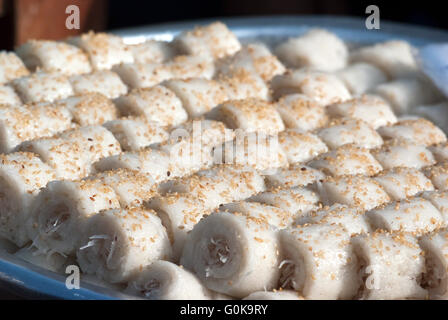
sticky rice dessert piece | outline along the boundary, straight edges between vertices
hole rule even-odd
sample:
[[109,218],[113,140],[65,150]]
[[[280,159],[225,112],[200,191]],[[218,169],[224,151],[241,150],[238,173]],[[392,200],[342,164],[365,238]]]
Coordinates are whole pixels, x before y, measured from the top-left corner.
[[302,94],[291,94],[283,97],[277,102],[276,107],[286,127],[289,128],[299,129],[305,131],[311,131],[322,127],[326,125],[328,121],[328,117],[325,108],[315,101]]
[[12,106],[0,105],[0,151],[5,153],[10,152],[23,141],[29,140],[41,137],[51,136],[57,133],[72,128],[72,117],[70,113],[66,108],[49,105],[23,106]]
[[206,215],[210,214],[211,210],[206,208],[201,200],[189,194],[169,194],[164,196],[156,197],[147,202],[146,206],[154,210],[160,218],[166,230],[172,246],[173,252],[173,261],[178,262],[182,253],[186,241],[190,236],[189,234],[196,224]]
[[411,197],[421,192],[434,190],[434,187],[431,181],[421,172],[413,168],[400,168],[398,167],[391,170],[384,171],[374,178],[384,189],[391,198],[393,200],[399,200]]
[[298,292],[291,290],[276,290],[272,291],[260,291],[254,292],[247,296],[248,297],[243,298],[243,300],[305,300]]
[[200,143],[204,147],[214,147],[235,138],[235,133],[232,129],[228,129],[223,123],[219,121],[209,120],[191,120],[183,123],[172,128],[170,132],[170,139],[174,141],[178,139],[192,138],[196,143]]
[[280,237],[283,259],[280,265],[280,286],[285,289],[292,289],[300,292],[307,299],[350,299],[355,296],[359,285],[359,281],[356,276],[357,260],[350,244],[350,235],[342,226],[322,223],[285,229],[280,231]]
[[194,272],[206,287],[214,291],[238,298],[242,298],[253,292],[263,290],[271,290],[277,287],[279,276],[279,246],[277,233],[275,229],[267,223],[250,215],[238,215],[225,212],[217,212],[202,219],[193,229],[186,240],[180,261],[183,266]]
[[354,98],[345,102],[328,106],[327,109],[328,115],[335,117],[342,117],[358,119],[364,121],[376,129],[383,126],[392,125],[398,121],[390,106],[386,101],[377,96],[371,95],[362,95],[362,96]]
[[231,75],[239,69],[243,69],[257,74],[265,81],[270,81],[275,75],[283,74],[286,70],[282,63],[278,59],[277,57],[273,55],[265,44],[261,43],[252,43],[241,47],[243,48],[233,55],[217,61],[217,74]]
[[221,58],[235,53],[241,49],[241,44],[235,35],[228,29],[226,25],[220,22],[216,22],[203,26],[199,26],[192,30],[185,31],[176,36],[173,43],[177,50],[184,54],[202,56],[200,55],[208,56],[214,59]]
[[168,261],[158,260],[143,268],[136,277],[131,280],[125,290],[125,293],[151,300],[208,300],[213,299],[214,294],[203,285],[196,276],[184,268]]
[[201,116],[212,109],[212,108],[225,101],[228,97],[222,86],[217,82],[218,81],[198,78],[191,78],[193,79],[179,80],[169,80],[163,83],[163,85],[172,91],[181,101],[183,107],[191,118],[196,118]]
[[47,73],[39,71],[29,75],[13,80],[12,85],[23,102],[27,103],[44,101],[53,102],[53,101],[66,98],[75,94],[71,84],[67,76],[55,73]]
[[358,147],[351,145],[345,145],[336,149],[323,154],[308,163],[310,167],[321,170],[323,172],[327,175],[337,176],[344,175],[361,175],[372,176],[383,170],[382,166],[372,155],[368,149]]
[[448,222],[448,192],[446,191],[428,191],[421,193],[421,197],[426,199],[428,200],[437,208],[444,219],[446,225]]
[[3,105],[22,105],[22,102],[18,95],[17,95],[12,87],[7,85],[1,85],[0,83],[0,104]]
[[172,60],[165,64],[166,67],[169,71],[174,79],[202,78],[207,79],[212,79],[215,72],[215,68],[214,61],[208,57],[202,56],[181,55],[174,58]]
[[157,143],[167,140],[169,136],[167,131],[157,123],[148,120],[144,117],[127,117],[114,120],[104,123],[103,126],[109,130],[119,142],[122,150],[127,151],[135,151],[151,145]]
[[24,247],[14,253],[14,257],[15,257],[26,262],[44,269],[47,270],[58,273],[65,273],[65,267],[74,262],[73,260],[56,252],[48,254],[43,253],[31,245],[30,246]]
[[423,118],[419,118],[415,119],[408,119],[400,120],[396,123],[392,125],[382,127],[378,129],[379,134],[385,139],[407,140],[413,143],[429,146],[430,145],[442,143],[447,141],[445,133],[430,121]]
[[207,118],[222,121],[228,128],[239,129],[249,132],[264,132],[267,134],[276,134],[285,129],[285,127],[279,113],[273,104],[263,100],[251,98],[250,99],[240,100],[230,100],[221,104],[204,116]]
[[94,70],[98,70],[111,69],[114,65],[122,63],[133,63],[134,59],[131,51],[124,43],[122,38],[115,35],[103,33],[95,33],[91,31],[91,32],[83,34],[77,37],[69,38],[67,42],[80,48],[86,52],[89,58],[91,64]]
[[431,180],[434,186],[437,190],[448,190],[448,162],[444,162],[425,168],[423,171],[426,176]]
[[382,83],[387,82],[388,79],[386,74],[383,71],[372,64],[368,63],[360,62],[351,64],[336,73],[339,78],[343,81],[349,90],[353,95],[361,95],[369,91],[377,86]]
[[82,95],[90,93],[98,93],[102,94],[108,98],[113,99],[119,96],[127,93],[128,89],[125,85],[120,78],[117,73],[106,70],[101,71],[96,71],[92,73],[88,74],[81,75],[77,75],[70,77],[70,81],[73,87],[74,93],[78,95]]
[[362,120],[347,118],[338,119],[332,120],[327,127],[320,129],[317,134],[320,139],[327,144],[330,149],[334,149],[346,144],[350,144],[369,149],[379,147],[383,144],[383,140],[379,134],[367,123]]
[[411,112],[413,114],[423,118],[427,119],[443,130],[444,132],[448,132],[448,102],[445,101],[440,103],[427,105],[423,105],[415,107]]
[[274,93],[274,99],[277,99],[285,95],[297,93],[300,93],[314,100],[322,106],[326,106],[331,104],[343,102],[351,98],[351,95],[343,82],[335,75],[328,73],[321,72],[313,70],[304,70],[303,69],[287,71],[285,74],[274,77],[271,82],[271,87]]
[[0,51],[0,84],[6,83],[17,78],[29,75],[29,72],[25,66],[22,61],[14,52]]
[[138,275],[142,268],[158,260],[166,260],[171,258],[171,246],[165,229],[154,211],[135,207],[126,209],[115,209],[103,211],[91,217],[86,223],[80,241],[82,245],[76,252],[77,260],[83,272],[90,274],[94,274],[101,279],[113,283],[125,283]]
[[374,89],[373,93],[379,95],[389,102],[394,112],[398,115],[410,113],[414,108],[420,105],[431,104],[439,102],[443,100],[443,96],[437,90],[428,80],[421,77],[414,77],[410,78],[402,78],[389,82],[381,84]]
[[360,176],[340,176],[336,177],[328,177],[320,184],[318,184],[318,190],[324,205],[331,205],[335,203],[345,204],[351,206],[359,208],[363,210],[369,210],[388,202],[391,200],[386,191],[382,188],[380,184],[370,177]]
[[352,236],[356,234],[369,233],[371,229],[368,221],[363,211],[358,208],[336,203],[331,206],[327,206],[310,212],[304,216],[298,217],[293,225],[317,224],[338,225],[342,227]]
[[414,144],[404,141],[390,140],[392,141],[386,141],[381,148],[371,151],[376,160],[382,165],[384,169],[391,169],[397,167],[403,167],[421,169],[421,168],[435,164],[435,160],[432,154],[425,146]]
[[350,60],[353,62],[362,62],[369,63],[377,67],[387,74],[391,78],[397,78],[405,76],[418,70],[417,63],[412,52],[413,48],[407,41],[392,40],[363,47],[354,51],[350,55]]
[[276,207],[256,202],[238,201],[221,206],[219,210],[232,213],[236,215],[240,215],[249,216],[253,219],[257,219],[273,226],[280,229],[283,229],[289,226],[294,220],[294,216],[292,213],[288,212]]
[[360,299],[376,300],[381,299],[387,300],[408,299],[424,299],[427,295],[427,291],[420,286],[419,282],[424,269],[425,262],[422,251],[418,245],[417,240],[414,236],[403,233],[390,233],[382,231],[377,231],[370,234],[363,234],[352,238],[351,240],[358,262],[358,278],[361,282],[357,296]]
[[366,213],[367,216],[371,224],[374,229],[380,229],[390,231],[401,231],[420,234],[424,233],[431,232],[443,225],[444,220],[440,212],[426,199],[416,197],[393,202],[383,207],[377,208]]
[[446,143],[441,143],[436,145],[430,146],[428,148],[432,153],[437,162],[444,162],[448,160],[448,143],[444,142]]
[[128,48],[132,54],[134,59],[134,62],[139,64],[150,63],[160,63],[168,61],[172,59],[176,54],[175,50],[170,42],[160,41],[150,39],[141,43],[130,45],[128,45]]
[[349,55],[348,49],[344,41],[335,34],[326,30],[316,28],[308,31],[300,36],[295,38],[291,38],[287,41],[279,45],[275,50],[276,55],[288,66],[297,68],[304,67],[309,67],[318,70],[332,72],[346,67]]
[[166,80],[174,78],[174,77],[169,68],[164,64],[155,63],[145,64],[147,63],[141,64],[131,63],[129,64],[120,64],[113,67],[112,70],[118,74],[121,79],[128,87],[132,89],[139,88],[146,88],[151,87],[160,83]]
[[303,187],[296,187],[289,189],[276,189],[260,193],[248,199],[248,201],[258,202],[279,208],[293,215],[298,216],[304,215],[310,211],[316,209],[320,200],[319,195],[307,188]]
[[240,100],[250,98],[256,98],[264,100],[271,100],[270,90],[268,86],[258,74],[243,69],[239,69],[229,76],[221,76],[217,78],[218,82],[224,90],[227,100]]
[[20,247],[30,240],[26,231],[23,227],[28,219],[36,197],[39,192],[40,188],[45,187],[48,182],[56,179],[55,174],[51,167],[42,162],[38,156],[31,153],[16,152],[5,155],[5,154],[0,155],[0,236],[5,238],[11,241]]
[[290,129],[279,133],[278,137],[280,146],[283,150],[287,156],[289,164],[292,164],[302,162],[306,162],[313,159],[319,155],[328,151],[328,149],[324,142],[317,136],[311,133],[304,132],[300,132],[300,130]]
[[123,116],[127,116],[131,115],[138,116],[146,116],[148,120],[157,122],[164,126],[174,126],[184,122],[188,119],[187,113],[182,106],[182,101],[176,96],[174,92],[163,86],[155,86],[151,88],[135,89],[130,91],[127,95],[121,96],[115,100],[116,105]]
[[325,175],[320,171],[311,167],[299,164],[294,164],[286,168],[279,168],[272,173],[264,176],[266,185],[268,189],[283,188],[288,188],[306,186],[311,184],[317,181],[324,179]]
[[90,216],[94,215],[102,210],[115,208],[119,208],[120,205],[118,197],[112,188],[99,179],[93,180],[79,180],[75,181],[63,180],[52,181],[40,192],[36,199],[25,226],[29,236],[33,241],[33,245],[39,249],[42,253],[55,252],[65,255],[72,255],[81,244],[80,242],[85,230],[85,224]]
[[29,70],[34,71],[38,69],[47,72],[55,72],[68,75],[87,73],[91,72],[92,70],[88,57],[82,50],[72,45],[63,42],[40,40],[30,40],[17,48],[16,51],[17,55],[21,58]]

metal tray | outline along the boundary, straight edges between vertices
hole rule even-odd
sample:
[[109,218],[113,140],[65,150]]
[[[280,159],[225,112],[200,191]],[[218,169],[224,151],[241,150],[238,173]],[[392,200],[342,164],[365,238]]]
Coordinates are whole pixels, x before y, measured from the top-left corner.
[[[393,39],[400,39],[408,41],[416,46],[420,46],[431,43],[448,42],[448,32],[434,29],[394,23],[381,22],[381,30],[370,30],[366,29],[364,20],[359,18],[324,16],[268,16],[264,17],[242,18],[220,18],[167,24],[112,31],[114,33],[123,36],[126,42],[130,44],[142,42],[146,39],[153,39],[169,41],[179,32],[204,24],[219,20],[227,24],[232,31],[245,43],[256,40],[265,42],[272,46],[290,37],[296,36],[313,27],[325,28],[337,34],[352,45],[366,44]],[[18,259],[7,253],[0,253],[0,287],[17,297],[40,299],[45,298],[76,299],[121,299],[132,298],[117,291],[82,282],[81,275],[81,289],[66,289],[64,275],[54,273]]]

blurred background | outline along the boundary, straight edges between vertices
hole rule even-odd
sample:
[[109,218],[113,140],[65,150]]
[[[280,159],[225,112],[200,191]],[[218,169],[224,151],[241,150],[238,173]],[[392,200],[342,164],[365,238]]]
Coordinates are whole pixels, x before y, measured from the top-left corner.
[[[219,0],[197,1],[151,0],[147,1],[125,0],[0,0],[0,29],[2,33],[0,39],[0,49],[10,49],[32,38],[59,39],[90,30],[107,30],[175,21],[203,18],[281,14],[344,15],[366,17],[365,8],[371,4],[379,5],[382,21],[395,21],[440,28],[448,30],[448,21],[443,1],[424,1],[417,4],[407,1],[395,1],[329,0]],[[65,26],[66,15],[65,10],[66,6],[75,4],[80,8],[81,30],[68,30]]]

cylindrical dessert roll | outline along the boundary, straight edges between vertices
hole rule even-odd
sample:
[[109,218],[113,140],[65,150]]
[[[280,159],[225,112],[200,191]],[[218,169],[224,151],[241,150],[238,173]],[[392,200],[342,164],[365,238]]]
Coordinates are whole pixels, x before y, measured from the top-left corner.
[[225,93],[228,98],[227,100],[240,100],[250,98],[256,98],[264,100],[270,100],[270,90],[267,85],[259,75],[254,72],[252,72],[242,69],[237,70],[229,76],[220,76],[218,79],[220,86],[224,89]]
[[0,104],[3,105],[20,105],[23,103],[22,102],[18,95],[17,95],[12,87],[7,85],[0,85]]
[[104,123],[103,126],[109,130],[120,143],[122,150],[127,151],[135,151],[156,143],[158,143],[168,139],[169,136],[167,131],[156,122],[148,121],[144,115],[140,117],[127,117],[114,120]]
[[145,63],[160,63],[168,61],[172,59],[176,54],[175,50],[170,42],[153,40],[150,39],[138,44],[128,45],[128,48],[131,52],[134,58],[134,62],[142,64]]
[[445,133],[431,122],[423,118],[419,118],[417,119],[409,119],[401,120],[390,126],[384,126],[378,129],[379,134],[385,139],[405,140],[416,144],[427,145],[425,146],[446,142],[447,140]]
[[126,95],[117,98],[115,102],[120,111],[121,115],[126,116],[132,115],[137,116],[146,116],[150,120],[159,123],[164,126],[174,126],[184,122],[188,119],[188,115],[182,106],[181,100],[176,96],[174,92],[163,86],[155,86],[151,88],[136,89],[131,91]]
[[270,225],[258,219],[254,219],[249,216],[237,215],[225,212],[217,212],[201,220],[188,235],[180,262],[184,266],[195,273],[206,287],[212,290],[238,298],[242,298],[253,292],[265,289],[271,290],[277,287],[279,276],[279,251],[277,233]]
[[341,80],[334,75],[329,73],[320,72],[313,70],[300,70],[287,71],[285,74],[274,77],[271,83],[272,90],[274,91],[274,98],[279,98],[282,96],[295,93],[300,93],[316,101],[322,106],[326,106],[335,103],[342,102],[351,98],[351,95]]
[[335,177],[327,177],[322,183],[318,183],[318,190],[321,198],[324,205],[331,205],[335,203],[345,204],[359,208],[363,210],[369,210],[390,201],[391,199],[381,185],[372,178],[364,176],[339,176]]
[[435,104],[418,106],[413,109],[411,113],[423,118],[425,118],[433,122],[437,126],[443,130],[443,132],[448,132],[448,102],[445,101],[440,103]]
[[96,70],[111,69],[113,65],[124,63],[133,63],[134,59],[132,53],[124,43],[121,37],[110,34],[89,32],[77,37],[70,38],[66,41],[82,49],[88,54],[91,65]]
[[382,165],[384,169],[391,169],[397,167],[405,167],[418,169],[435,164],[435,160],[431,152],[424,146],[404,141],[391,140],[389,141],[385,141],[384,145],[380,148],[372,151],[373,155],[376,159]]
[[73,118],[72,121],[81,126],[96,125],[118,118],[118,110],[112,101],[100,93],[89,93],[91,94],[80,95],[67,98],[68,99],[59,100],[53,103],[56,106],[60,108],[67,108],[70,112]]
[[120,78],[117,73],[111,71],[105,70],[100,71],[96,71],[90,74],[76,75],[70,77],[70,82],[73,88],[74,93],[78,95],[82,95],[90,93],[100,93],[108,98],[113,99],[119,96],[127,93],[128,89],[125,85]]
[[112,70],[118,74],[123,82],[131,89],[140,88],[146,88],[154,86],[166,80],[174,78],[174,77],[170,70],[166,65],[158,63],[142,64],[137,64],[134,63],[130,64],[121,64],[114,66]]
[[329,152],[321,155],[309,163],[311,167],[322,170],[326,174],[335,176],[344,175],[363,175],[372,176],[383,170],[381,165],[371,154],[368,149],[366,149],[351,145],[345,145]]
[[432,153],[434,157],[437,162],[443,162],[448,161],[448,143],[444,142],[446,143],[441,143],[436,145],[430,146],[428,148]]
[[351,207],[341,204],[335,204],[330,207],[326,206],[320,209],[310,212],[304,216],[298,217],[293,225],[315,224],[340,225],[342,227],[352,236],[356,234],[367,233],[371,230],[369,223],[363,211],[355,207]]
[[425,253],[425,271],[422,278],[421,283],[422,286],[429,291],[430,297],[432,299],[439,299],[446,300],[448,297],[448,229],[442,229],[434,232],[434,233],[422,236],[419,240],[419,244]]
[[26,76],[30,73],[25,66],[22,61],[14,52],[0,51],[0,84],[6,83],[10,81],[21,77]]
[[62,255],[55,252],[52,252],[48,254],[43,253],[31,245],[31,246],[21,248],[21,249],[14,253],[14,256],[22,260],[47,270],[58,273],[65,273],[65,268],[71,261],[67,257]]
[[125,291],[126,293],[152,300],[209,300],[213,298],[213,293],[202,285],[196,276],[182,267],[167,261],[160,260],[152,263],[139,272],[138,276],[130,281]]
[[81,244],[76,253],[77,260],[83,272],[90,274],[96,274],[99,278],[112,283],[123,283],[137,276],[144,267],[160,259],[166,260],[171,258],[171,246],[165,229],[154,211],[140,208],[130,208],[126,209],[115,209],[103,211],[93,216],[88,220],[82,233]]
[[289,164],[292,164],[302,162],[306,162],[311,160],[319,155],[328,151],[328,149],[324,142],[315,135],[311,133],[303,132],[297,129],[290,129],[279,133],[278,137],[280,146],[283,150],[287,156]]
[[319,195],[309,189],[301,187],[297,187],[289,189],[276,189],[258,194],[248,199],[250,201],[258,202],[266,204],[277,207],[290,213],[294,215],[303,215],[311,210],[316,209],[319,201]]
[[14,106],[0,105],[0,134],[1,138],[0,145],[0,152],[10,152],[18,145],[24,141],[47,136],[51,136],[57,133],[72,128],[72,117],[70,113],[67,109],[49,105],[23,106]]
[[240,129],[249,132],[264,132],[267,134],[276,134],[285,129],[282,119],[273,104],[259,99],[247,99],[243,100],[232,100],[224,102],[204,116],[207,118],[221,121],[225,123],[227,127],[234,129]]
[[223,123],[219,121],[209,120],[190,120],[172,128],[170,135],[170,139],[173,140],[182,139],[192,137],[195,143],[199,143],[204,147],[214,147],[223,143],[227,141],[233,140],[235,136],[234,130],[226,128],[226,127]]
[[298,292],[291,290],[275,290],[273,291],[260,291],[254,292],[247,296],[248,297],[243,298],[243,300],[304,300],[304,299]]
[[173,261],[178,261],[182,252],[186,240],[194,226],[202,219],[204,215],[208,215],[211,211],[205,207],[202,201],[189,194],[171,194],[161,197],[156,197],[150,200],[147,204],[148,207],[156,211],[166,229],[167,233],[172,245],[173,253]]
[[286,69],[280,61],[273,55],[265,44],[261,43],[252,43],[245,46],[239,51],[232,56],[220,60],[217,64],[217,73],[230,76],[239,69],[243,69],[248,71],[257,73],[265,81],[269,81],[275,76],[284,73]]
[[381,84],[374,89],[373,92],[381,96],[390,103],[395,113],[398,115],[409,113],[415,107],[421,105],[437,103],[443,100],[443,96],[437,90],[432,83],[428,80],[421,77],[414,77],[410,78],[401,78],[394,81]]
[[220,207],[220,210],[223,211],[232,213],[236,215],[241,215],[248,216],[252,219],[260,220],[279,229],[283,229],[289,226],[293,223],[294,219],[294,215],[290,212],[281,209],[276,207],[261,203],[244,201],[240,201],[227,204]]
[[399,231],[419,233],[420,234],[430,232],[440,227],[444,224],[444,220],[441,214],[431,202],[423,198],[410,198],[394,202],[367,212],[366,214],[373,228],[383,229],[389,231]]
[[358,274],[353,276],[354,279],[359,279],[362,283],[359,287],[357,297],[361,299],[422,299],[426,297],[427,293],[418,283],[421,276],[424,271],[424,258],[415,238],[410,235],[402,233],[389,233],[382,231],[357,236],[351,239],[352,245],[358,261]]
[[281,116],[287,128],[294,128],[306,131],[314,130],[322,127],[328,123],[328,117],[325,108],[315,101],[302,94],[293,94],[282,97],[277,103],[277,109]]
[[30,153],[15,152],[6,155],[0,154],[0,236],[7,238],[19,246],[23,246],[30,239],[24,227],[33,206],[33,202],[39,192],[40,188],[45,187],[47,183],[55,179],[55,173],[49,166],[43,163],[37,155]]
[[364,121],[376,129],[382,126],[391,125],[397,122],[397,119],[392,110],[389,104],[379,97],[372,95],[362,95],[362,96],[354,98],[345,102],[328,106],[327,109],[328,114],[333,117],[342,117],[358,119]]
[[76,74],[88,73],[92,71],[92,69],[87,55],[80,49],[67,43],[55,41],[37,40],[30,40],[17,48],[16,52],[23,61],[29,70],[34,71],[37,69],[47,72],[55,72],[69,75]]
[[23,102],[27,103],[45,101],[52,102],[56,100],[63,99],[73,95],[75,93],[67,76],[55,73],[47,73],[40,71],[28,75],[14,80],[13,79],[12,84]]
[[413,168],[398,168],[400,167],[385,171],[374,178],[384,189],[391,198],[393,200],[401,200],[415,195],[421,192],[434,190],[434,187],[430,180],[421,172]]
[[292,38],[278,46],[275,50],[277,55],[287,66],[299,68],[302,67],[310,67],[319,70],[332,72],[344,68],[347,63],[349,54],[348,49],[344,41],[335,34],[323,29],[312,29],[297,38]]
[[173,41],[175,46],[181,53],[191,55],[204,55],[209,56],[215,59],[221,58],[235,53],[241,49],[241,44],[235,35],[228,29],[226,25],[220,22],[215,22],[208,25],[197,27],[193,30],[185,31],[176,36],[176,37]]
[[274,173],[265,176],[265,182],[268,189],[281,188],[290,188],[295,187],[306,186],[320,180],[324,179],[325,175],[320,171],[311,167],[298,164],[294,164],[287,168],[280,168],[276,169]]
[[198,78],[191,78],[193,79],[179,80],[169,80],[162,84],[175,93],[175,94],[181,101],[184,108],[190,117],[195,118],[199,117],[209,111],[214,107],[226,100],[228,96],[224,90],[224,88],[217,82],[218,81]]
[[350,144],[369,149],[379,147],[383,144],[383,140],[379,134],[367,123],[361,120],[349,118],[342,118],[331,121],[327,127],[319,130],[317,134],[329,147],[330,149],[334,149],[346,144]]
[[404,41],[393,40],[359,48],[350,54],[350,60],[353,62],[364,62],[369,63],[377,67],[387,74],[391,78],[403,77],[413,72],[417,71],[418,68],[412,52],[412,48],[410,44]]
[[360,62],[349,65],[345,68],[337,72],[337,76],[343,81],[349,90],[353,95],[360,95],[365,93],[369,91],[380,84],[387,81],[387,77],[385,73],[380,69],[369,63]]
[[165,65],[171,74],[172,78],[177,79],[201,78],[208,79],[212,79],[215,72],[214,60],[206,56],[200,56],[182,55],[176,57]]
[[81,238],[85,233],[85,224],[89,217],[96,214],[101,210],[117,208],[120,208],[119,198],[113,189],[97,178],[96,180],[80,180],[76,181],[60,180],[50,182],[39,194],[36,199],[34,205],[26,222],[26,228],[28,233],[34,244],[40,251],[45,252],[53,251],[65,255],[69,255],[73,254],[80,243]]
[[351,299],[356,295],[359,283],[356,273],[357,260],[350,244],[350,234],[341,225],[315,224],[281,230],[280,237],[283,259],[280,265],[281,274],[280,279],[280,287],[287,289],[293,289],[300,292],[307,299]]
[[448,190],[448,163],[444,162],[439,164],[425,168],[423,172],[432,182],[436,189],[441,190]]
[[446,225],[448,225],[448,192],[446,191],[427,191],[421,193],[421,197],[426,199],[428,200],[437,208],[444,219]]

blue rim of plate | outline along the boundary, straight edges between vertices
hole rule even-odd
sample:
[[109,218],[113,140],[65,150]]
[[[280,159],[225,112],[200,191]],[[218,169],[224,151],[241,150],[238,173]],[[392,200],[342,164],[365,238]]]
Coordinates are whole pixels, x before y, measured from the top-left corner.
[[[271,44],[301,34],[311,28],[319,27],[331,30],[345,40],[352,43],[366,44],[394,39],[400,39],[408,41],[416,46],[432,43],[448,42],[448,32],[436,29],[389,22],[381,22],[381,30],[366,30],[364,19],[349,17],[323,16],[266,16],[262,17],[215,18],[200,20],[162,24],[151,26],[117,30],[111,32],[124,37],[127,43],[137,43],[149,39],[170,41],[175,35],[184,30],[218,20],[226,23],[233,32],[244,42],[257,40],[266,41]],[[125,299],[132,298],[117,291],[86,283],[81,283],[81,289],[67,289],[64,275],[58,274],[33,265],[6,253],[0,253],[0,285],[15,295],[28,298],[41,299],[77,299],[96,300]]]

